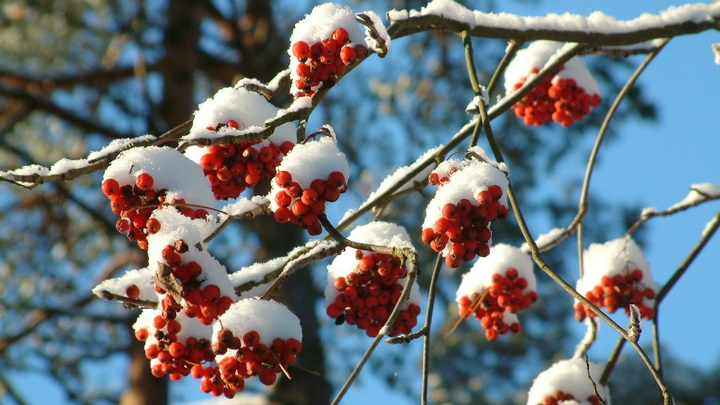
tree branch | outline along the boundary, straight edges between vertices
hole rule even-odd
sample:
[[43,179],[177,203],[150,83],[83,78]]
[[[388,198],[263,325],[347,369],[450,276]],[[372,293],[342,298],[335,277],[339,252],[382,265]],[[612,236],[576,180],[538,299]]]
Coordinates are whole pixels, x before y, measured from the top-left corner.
[[[585,17],[577,15],[560,18],[554,14],[543,17],[522,17],[505,14],[494,14],[468,10],[457,4],[458,11],[463,11],[465,16],[472,13],[474,21],[460,21],[440,15],[432,15],[433,11],[424,10],[411,16],[405,11],[388,13],[388,34],[394,39],[426,31],[447,31],[459,33],[466,30],[473,36],[487,38],[522,41],[547,40],[582,43],[592,46],[618,46],[635,44],[659,38],[668,38],[681,35],[695,34],[708,30],[720,30],[720,25],[717,20],[720,15],[720,8],[715,5],[697,4],[684,6],[699,9],[693,16],[698,21],[688,20],[666,23],[665,18],[678,19],[670,14],[671,10],[659,13],[651,23],[628,21],[613,21],[608,18]],[[697,15],[704,15],[705,19],[701,20]],[[644,21],[652,20],[648,16]]]

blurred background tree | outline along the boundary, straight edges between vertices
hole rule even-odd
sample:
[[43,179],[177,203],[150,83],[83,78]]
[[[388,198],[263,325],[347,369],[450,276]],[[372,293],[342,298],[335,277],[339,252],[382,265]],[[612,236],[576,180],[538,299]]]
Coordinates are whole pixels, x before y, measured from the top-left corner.
[[[162,133],[192,118],[198,103],[244,76],[267,81],[287,66],[288,38],[293,26],[316,2],[249,0],[99,0],[91,2],[68,0],[3,0],[0,12],[0,171],[35,163],[48,166],[62,158],[81,158],[115,139]],[[40,375],[51,378],[63,392],[57,402],[85,404],[168,404],[168,380],[153,378],[140,343],[133,339],[130,327],[137,313],[91,297],[90,288],[105,278],[145,265],[145,255],[115,230],[113,215],[99,190],[100,172],[68,183],[47,184],[30,191],[0,183],[0,386],[8,403],[28,404],[21,375]],[[311,119],[309,129],[327,123],[334,126],[352,163],[352,193],[331,217],[359,204],[395,167],[408,164],[427,149],[443,142],[466,120],[465,106],[472,97],[460,39],[452,33],[425,33],[393,42],[393,50],[384,61],[368,60],[331,91]],[[575,344],[568,330],[571,299],[549,280],[541,278],[540,293],[543,299],[525,319],[524,334],[489,344],[476,324],[464,323],[449,333],[456,321],[455,288],[467,266],[446,273],[438,289],[432,356],[433,403],[494,404],[523,401],[517,392],[551,361],[568,356]],[[282,378],[268,395],[269,404],[327,404],[333,392],[366,345],[359,332],[337,329],[325,317],[320,300],[325,278],[322,266],[297,272],[278,296],[302,319],[304,348],[292,381]],[[573,216],[581,178],[564,177],[552,193],[542,192],[541,178],[557,173],[559,164],[588,155],[587,138],[593,136],[602,117],[594,113],[582,124],[549,139],[547,129],[527,129],[515,119],[498,119],[495,125],[526,215],[541,216],[554,226],[565,226]],[[304,241],[298,227],[277,225],[270,216],[241,223],[235,223],[210,245],[214,255],[231,270],[282,255]],[[417,345],[383,347],[371,361],[374,373],[395,389],[417,397]],[[625,229],[638,214],[638,207],[618,206],[594,196],[595,215],[586,220],[586,241],[591,242]],[[422,212],[428,196],[417,194],[390,204],[382,218],[402,223],[412,235],[420,235],[418,212]],[[588,62],[604,88],[615,94],[633,67],[630,61],[593,56]],[[506,47],[503,41],[473,40],[482,81],[487,82]],[[615,119],[655,119],[655,109],[636,87]],[[350,2],[356,11],[422,7],[422,1],[372,0]],[[522,240],[513,221],[494,226],[495,242],[519,244]],[[564,244],[545,258],[562,274],[574,271],[562,257],[574,254],[572,244]],[[426,288],[434,256],[422,248],[424,270],[418,282]],[[492,10],[493,1],[480,1],[468,6],[484,10]],[[272,101],[281,107],[291,100],[281,95]]]

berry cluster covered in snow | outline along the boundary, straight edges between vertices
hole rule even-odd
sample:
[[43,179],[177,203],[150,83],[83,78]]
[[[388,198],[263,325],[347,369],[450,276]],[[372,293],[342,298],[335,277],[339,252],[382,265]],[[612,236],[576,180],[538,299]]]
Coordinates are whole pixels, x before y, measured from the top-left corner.
[[[593,244],[584,252],[584,270],[583,277],[578,280],[576,289],[597,307],[604,308],[609,313],[613,313],[621,307],[625,310],[626,315],[630,315],[630,304],[636,305],[642,318],[651,319],[655,316],[654,305],[654,299],[659,287],[653,280],[649,269],[649,265],[636,243],[630,238],[621,238],[602,244]],[[575,319],[582,321],[588,315],[597,316],[580,302],[576,302],[574,307]]]
[[[586,116],[592,108],[597,107],[601,101],[599,87],[586,66],[578,57],[574,57],[564,64],[559,71],[544,80],[512,107],[517,117],[522,119],[526,126],[540,126],[549,121],[557,122],[566,127]],[[510,95],[524,85],[526,81],[542,69],[562,47],[563,43],[548,41],[535,41],[525,49],[518,52],[507,68],[505,75],[505,84],[506,94]]]
[[297,23],[290,38],[291,46],[289,52],[291,59],[290,65],[292,82],[291,92],[296,98],[308,96],[312,96],[321,86],[328,87],[334,86],[338,80],[345,72],[346,66],[352,65],[356,60],[365,58],[368,54],[368,49],[365,43],[364,36],[357,23],[352,9],[331,3],[326,3],[317,6],[302,20]]
[[151,234],[159,232],[161,224],[150,216],[162,205],[174,205],[179,212],[190,218],[207,218],[208,212],[205,208],[214,206],[210,188],[196,164],[174,149],[166,147],[149,147],[131,149],[120,154],[105,171],[102,186],[103,193],[109,198],[111,210],[121,218],[115,223],[118,231],[127,234],[129,241],[136,241],[141,249],[148,250],[147,238]]
[[[325,290],[327,313],[338,324],[347,323],[365,331],[368,336],[375,337],[385,325],[389,316],[402,295],[407,271],[398,258],[388,254],[383,254],[350,248],[346,248],[328,267],[328,283]],[[374,222],[355,228],[348,237],[352,241],[383,246],[389,246],[414,249],[404,228],[395,224],[384,222]],[[420,312],[420,296],[418,286],[414,284],[407,300],[401,304],[401,312],[389,331],[390,336],[408,334],[417,323],[417,317]]]
[[497,244],[492,250],[488,256],[477,261],[468,273],[464,275],[456,294],[456,300],[459,306],[459,314],[461,318],[467,319],[473,316],[480,321],[481,325],[486,331],[487,340],[494,340],[500,335],[504,335],[509,331],[517,335],[522,329],[516,314],[537,301],[536,284],[532,261],[528,255],[518,248],[503,244]]
[[284,159],[278,168],[269,195],[272,210],[277,221],[281,223],[292,222],[307,230],[310,235],[319,235],[322,231],[322,227],[317,216],[325,212],[325,202],[335,202],[346,189],[350,171],[346,156],[337,148],[337,141],[334,136],[322,136],[316,140],[298,144]]
[[243,390],[245,379],[257,376],[262,384],[271,385],[275,383],[278,374],[282,372],[287,373],[287,368],[295,362],[296,356],[302,349],[302,334],[299,319],[284,306],[274,301],[268,301],[251,298],[238,301],[213,325],[212,340],[212,347],[218,366],[209,366],[193,371],[194,376],[202,378],[201,389],[207,393],[225,386],[237,391]]
[[505,219],[509,216],[506,193],[508,182],[505,174],[489,159],[481,148],[475,147],[469,151],[478,157],[461,160],[448,160],[442,163],[428,176],[429,184],[438,186],[438,190],[426,209],[426,214],[422,227],[422,241],[430,245],[433,250],[443,253],[447,265],[452,268],[456,268],[464,261],[472,261],[476,256],[485,257],[490,253],[491,236],[490,223],[498,219]]
[[[101,296],[112,294],[148,304],[157,303],[156,308],[144,310],[134,325],[135,337],[143,342],[153,375],[160,377],[167,375],[174,381],[191,374],[201,380],[200,387],[203,392],[230,397],[244,388],[244,379],[257,376],[263,384],[273,384],[278,374],[292,364],[302,347],[299,321],[283,306],[274,302],[247,299],[239,301],[225,268],[207,251],[204,240],[220,226],[214,217],[205,212],[199,214],[197,206],[212,206],[214,202],[212,191],[199,166],[174,149],[150,147],[128,151],[120,155],[106,171],[103,190],[113,203],[131,194],[130,205],[119,210],[124,222],[134,210],[143,215],[144,223],[133,228],[142,233],[149,264],[146,269],[130,271],[121,277],[104,281],[93,290]],[[153,193],[160,196],[156,202],[149,197]],[[179,203],[183,198],[191,203]]]
[[[201,166],[217,200],[221,200],[238,197],[247,187],[253,187],[262,179],[273,177],[281,160],[294,146],[296,139],[295,127],[291,122],[278,127],[268,139],[201,147],[191,147],[186,150],[186,155]],[[275,116],[278,110],[261,95],[242,88],[225,88],[220,90],[211,98],[201,104],[195,114],[192,127],[186,139],[201,138],[213,138],[220,136],[240,135],[242,131],[253,126],[262,127],[265,121]]]
[[[603,403],[610,404],[607,388],[599,383],[593,384],[593,381],[599,381],[602,371],[602,366],[591,362],[587,364],[583,359],[575,358],[559,361],[546,370],[540,373],[535,379],[528,393],[527,405],[599,405]],[[592,382],[588,376],[588,372],[592,378]]]

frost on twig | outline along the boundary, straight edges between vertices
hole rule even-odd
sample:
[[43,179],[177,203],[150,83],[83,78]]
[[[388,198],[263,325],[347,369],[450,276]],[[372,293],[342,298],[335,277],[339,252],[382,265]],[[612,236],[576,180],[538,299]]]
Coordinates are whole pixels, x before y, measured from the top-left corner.
[[641,219],[631,226],[627,232],[627,235],[631,235],[637,228],[652,218],[671,215],[688,209],[709,201],[720,199],[720,185],[708,183],[699,183],[690,186],[690,191],[684,199],[673,205],[664,211],[658,211],[654,208],[647,208],[642,210]]
[[240,80],[235,84],[235,88],[244,88],[250,91],[260,93],[268,99],[272,98],[276,95],[283,89],[290,84],[290,69],[286,69],[279,72],[271,81],[266,84],[254,78],[244,78]]
[[114,140],[98,151],[90,152],[86,159],[61,159],[49,168],[39,165],[30,165],[4,172],[0,172],[0,179],[30,189],[47,182],[66,181],[74,179],[82,175],[88,174],[104,168],[121,152],[136,147],[150,146],[159,139],[151,134],[135,138],[126,138]]
[[365,11],[356,15],[356,20],[366,27],[366,34],[365,41],[369,48],[378,54],[378,56],[382,58],[389,52],[390,46],[390,38],[380,17],[372,11]]
[[[337,254],[344,249],[344,246],[333,240],[322,240],[318,241],[311,241],[306,246],[307,250],[289,260],[287,256],[283,261],[287,261],[281,271],[277,272],[276,278],[273,284],[262,294],[261,298],[266,299],[271,299],[275,293],[289,276],[297,270],[314,262]],[[313,246],[309,247],[312,242],[315,242]]]
[[636,342],[639,340],[642,330],[641,317],[640,312],[637,306],[633,304],[629,304],[630,312],[630,320],[628,325],[627,330],[628,335],[632,341]]

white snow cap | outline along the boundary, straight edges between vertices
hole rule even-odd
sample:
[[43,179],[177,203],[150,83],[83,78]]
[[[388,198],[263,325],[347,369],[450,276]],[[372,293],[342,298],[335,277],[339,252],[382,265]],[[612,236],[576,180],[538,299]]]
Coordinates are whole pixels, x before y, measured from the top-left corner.
[[[350,240],[363,243],[386,246],[415,249],[407,232],[404,227],[393,223],[381,221],[375,221],[368,224],[354,228],[348,236]],[[339,293],[334,286],[335,278],[347,276],[350,272],[357,272],[359,260],[355,256],[357,249],[348,247],[328,265],[328,282],[325,289],[326,305],[332,304]],[[419,305],[421,298],[418,283],[413,283],[409,297],[400,309],[406,309],[413,303]],[[405,278],[400,278],[396,283],[404,286]],[[367,255],[373,252],[362,251]]]
[[135,148],[122,152],[110,165],[105,171],[103,180],[114,179],[121,185],[135,185],[135,177],[142,173],[149,173],[153,178],[153,190],[167,189],[167,199],[172,200],[173,198],[184,199],[186,203],[199,205],[207,207],[215,207],[215,202],[210,184],[204,175],[201,167],[173,148],[149,146],[151,147]]
[[[325,3],[312,8],[314,9],[295,25],[290,40],[291,45],[299,41],[303,41],[310,45],[332,37],[333,32],[338,28],[344,28],[348,33],[350,41],[355,44],[364,44],[364,35],[358,23],[355,19],[355,14],[350,7],[332,3]],[[287,52],[293,57],[291,50]]]
[[457,300],[465,296],[470,297],[475,293],[482,293],[485,289],[493,286],[492,277],[496,272],[504,277],[507,270],[514,267],[518,272],[518,276],[526,279],[527,283],[527,287],[521,291],[525,294],[536,290],[536,279],[533,270],[533,263],[529,255],[516,247],[504,244],[497,244],[490,250],[490,254],[486,257],[480,257],[472,267],[469,272],[463,275],[462,281],[456,293]]
[[[193,124],[188,135],[182,139],[212,138],[232,134],[240,134],[242,130],[254,127],[262,128],[266,120],[275,117],[279,109],[271,104],[264,96],[246,89],[228,87],[221,89],[212,97],[200,104],[194,115]],[[269,140],[278,145],[286,141],[296,142],[296,126],[292,123],[286,123],[275,129]],[[218,124],[226,124],[229,120],[236,120],[240,125],[240,129],[225,126],[218,131],[208,130],[207,127],[215,128]],[[197,153],[191,151],[186,153]]]
[[[320,136],[315,140],[310,140],[305,143],[297,144],[283,159],[281,163],[277,168],[277,172],[286,171],[292,175],[292,181],[297,183],[304,189],[309,187],[314,179],[327,180],[329,174],[336,171],[344,175],[346,182],[349,182],[350,169],[346,156],[338,148],[336,138],[328,136]],[[272,187],[268,197],[271,204],[271,208],[274,212],[278,207],[274,197],[281,189],[274,180],[270,183]]]
[[[515,91],[513,86],[521,80],[531,74],[531,69],[536,68],[540,70],[549,63],[551,63],[564,49],[565,43],[552,41],[541,40],[532,42],[528,47],[517,52],[515,56],[508,66],[504,74],[506,95],[510,95]],[[586,65],[578,56],[572,58],[564,64],[564,68],[551,80],[554,82],[560,78],[567,80],[572,79],[590,95],[600,94],[599,85],[589,71]]]
[[[576,288],[582,295],[593,289],[595,285],[601,285],[602,276],[624,275],[638,269],[644,274],[641,283],[655,291],[659,291],[659,285],[653,281],[649,266],[642,252],[632,238],[624,237],[601,244],[591,244],[584,254],[584,276],[577,283]],[[644,298],[645,305],[652,307],[653,299]]]
[[422,229],[433,227],[436,220],[442,216],[442,207],[449,202],[454,204],[463,199],[469,200],[473,205],[477,207],[477,197],[480,192],[487,190],[490,185],[497,185],[502,188],[503,194],[498,202],[507,207],[507,197],[506,193],[508,182],[506,175],[488,160],[490,163],[476,159],[466,159],[464,160],[448,160],[440,164],[434,172],[438,173],[441,177],[452,168],[458,169],[450,176],[450,181],[436,191],[435,195],[427,206],[425,219],[422,225]]
[[587,398],[596,394],[592,384],[594,380],[599,395],[610,405],[607,387],[598,384],[603,370],[601,365],[590,362],[589,367],[592,380],[588,379],[588,366],[583,359],[570,359],[560,361],[554,364],[548,369],[540,373],[535,379],[528,393],[527,405],[541,405],[547,396],[555,397],[556,391],[561,391],[566,394],[574,395],[575,402],[560,402],[565,404],[591,405]]
[[260,342],[268,346],[272,345],[273,339],[278,338],[285,340],[292,338],[302,341],[302,332],[299,319],[285,306],[275,301],[252,298],[238,300],[222,315],[213,324],[213,342],[217,341],[217,335],[221,328],[229,330],[236,336],[242,339],[243,335],[247,332],[254,330],[260,335]]

